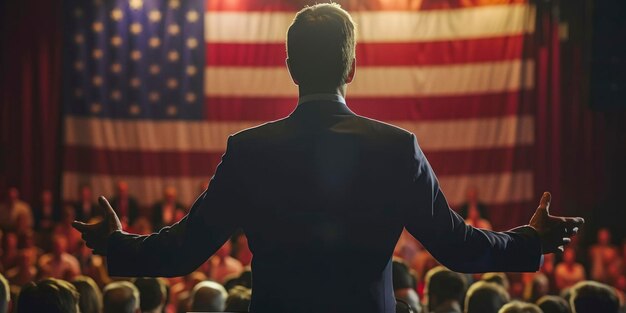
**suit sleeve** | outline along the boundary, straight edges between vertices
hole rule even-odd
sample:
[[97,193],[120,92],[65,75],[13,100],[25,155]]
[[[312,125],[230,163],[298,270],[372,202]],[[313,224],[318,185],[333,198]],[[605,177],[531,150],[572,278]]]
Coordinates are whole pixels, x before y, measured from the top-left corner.
[[401,198],[406,214],[405,226],[410,233],[423,244],[428,251],[443,265],[454,271],[467,273],[486,272],[528,272],[538,270],[542,258],[540,240],[536,231],[531,226],[523,226],[504,232],[497,232],[479,229],[467,225],[461,217],[450,208],[431,167],[416,141],[415,135],[411,134],[410,157],[409,165],[411,174],[406,183]]
[[111,276],[133,277],[137,276],[166,277],[183,276],[195,270],[224,244],[238,226],[235,211],[239,208],[241,196],[238,190],[240,183],[236,169],[237,163],[237,155],[229,139],[227,150],[210,181],[208,189],[201,194],[192,206],[189,213],[177,223],[171,226],[162,228],[159,232],[149,235],[136,235],[117,231],[109,237],[107,251],[107,266]]

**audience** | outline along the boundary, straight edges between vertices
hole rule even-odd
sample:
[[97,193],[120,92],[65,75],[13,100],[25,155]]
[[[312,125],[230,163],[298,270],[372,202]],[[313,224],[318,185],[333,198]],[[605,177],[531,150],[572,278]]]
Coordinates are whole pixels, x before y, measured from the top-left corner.
[[31,313],[35,312],[58,313],[80,313],[78,303],[79,299],[79,295],[75,287],[66,281],[52,278],[47,278],[36,283],[31,282],[22,287],[17,300],[17,313]]
[[537,301],[537,304],[541,309],[544,313],[571,313],[568,302],[564,299],[560,297],[556,296],[548,295],[550,296],[545,296],[541,298]]
[[160,229],[165,226],[170,226],[185,216],[185,208],[177,199],[177,190],[172,186],[167,186],[163,192],[163,199],[152,206],[152,216],[151,221],[153,229],[158,231]]
[[560,290],[562,290],[570,287],[581,281],[585,280],[585,269],[581,264],[576,262],[576,254],[574,248],[565,248],[563,255],[563,261],[556,266],[555,273],[555,277],[556,287]]
[[7,230],[15,230],[15,226],[17,225],[17,221],[20,216],[23,218],[27,227],[32,228],[33,224],[33,214],[30,205],[20,199],[18,188],[12,187],[8,191],[8,200],[6,203],[0,204],[0,228]]
[[510,299],[509,295],[503,287],[495,283],[483,281],[479,281],[470,286],[465,299],[465,313],[497,313]]
[[35,225],[35,229],[42,232],[49,232],[53,229],[54,225],[54,215],[55,211],[53,197],[51,190],[43,190],[41,198],[41,205],[35,212],[35,218],[36,222]]
[[440,266],[429,271],[426,277],[426,289],[428,305],[428,311],[434,313],[461,313],[465,295],[467,288],[467,280],[464,275],[448,270]]
[[103,313],[141,313],[139,291],[132,283],[125,281],[118,281],[108,284],[103,291]]
[[67,239],[60,235],[54,235],[53,240],[53,247],[52,252],[44,255],[40,258],[39,265],[43,277],[50,277],[59,279],[72,280],[80,274],[80,266],[76,258],[67,252]]
[[228,294],[222,285],[212,281],[205,281],[197,284],[192,290],[191,303],[191,311],[202,312],[220,312],[224,311]]
[[392,279],[395,298],[404,302],[416,312],[420,312],[420,304],[419,297],[416,291],[416,286],[417,286],[415,277],[411,273],[409,268],[402,260],[394,260],[392,264]]
[[227,278],[238,276],[243,270],[243,265],[236,259],[231,256],[232,243],[228,239],[224,244],[205,264],[205,272],[210,279],[219,283],[224,283]]
[[225,311],[228,312],[238,313],[241,312],[248,312],[249,307],[251,300],[251,294],[252,290],[248,288],[241,286],[236,286],[229,291],[225,306]]
[[612,244],[610,231],[606,228],[600,228],[597,233],[597,243],[592,246],[589,250],[589,257],[591,261],[590,277],[595,281],[607,283],[611,280],[608,270],[614,263],[619,261],[618,258],[619,255],[616,247]]
[[536,305],[531,303],[527,303],[519,301],[512,301],[503,306],[498,312],[499,313],[543,313],[541,309]]
[[4,276],[0,273],[0,313],[9,313],[10,295],[10,288],[8,283]]
[[164,284],[157,278],[138,278],[133,282],[137,288],[139,292],[140,298],[140,307],[142,313],[158,313],[162,312],[166,302],[166,289]]
[[86,184],[82,184],[79,189],[79,200],[76,202],[74,204],[75,215],[78,220],[83,221],[87,221],[95,217],[100,215],[100,208],[94,200],[93,193],[90,185]]
[[80,313],[100,313],[102,310],[102,295],[100,289],[93,279],[89,277],[85,276],[78,276],[71,282],[74,286],[79,294],[79,303]]
[[488,219],[487,212],[487,208],[485,204],[479,201],[479,193],[477,187],[471,187],[466,190],[466,202],[460,206],[460,215],[464,218],[466,223],[469,225],[479,228],[487,229],[491,230],[492,226]]
[[578,283],[572,287],[571,294],[570,303],[573,313],[619,313],[619,299],[614,289],[604,284],[592,281],[584,281]]
[[125,228],[129,226],[134,224],[135,220],[139,215],[139,206],[137,200],[129,194],[129,187],[126,181],[120,180],[122,181],[118,181],[116,188],[116,193],[112,199],[111,199],[110,203],[115,210],[121,220],[122,224]]

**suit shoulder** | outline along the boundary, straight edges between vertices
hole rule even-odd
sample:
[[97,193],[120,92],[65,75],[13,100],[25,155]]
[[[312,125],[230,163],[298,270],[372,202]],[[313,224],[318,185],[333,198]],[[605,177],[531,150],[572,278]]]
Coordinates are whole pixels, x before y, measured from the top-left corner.
[[275,135],[280,133],[284,125],[286,118],[268,122],[259,125],[244,129],[233,134],[229,138],[231,144],[239,144],[247,142],[253,141]]
[[362,124],[366,126],[372,131],[384,134],[393,137],[397,137],[400,139],[409,139],[413,134],[413,133],[398,126],[363,116],[357,115],[357,117]]

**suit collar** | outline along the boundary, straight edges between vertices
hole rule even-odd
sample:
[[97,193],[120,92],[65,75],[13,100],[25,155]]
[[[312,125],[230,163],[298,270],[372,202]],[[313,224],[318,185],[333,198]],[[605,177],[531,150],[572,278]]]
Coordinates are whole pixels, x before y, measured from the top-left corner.
[[334,94],[313,94],[305,96],[299,98],[298,104],[294,111],[289,115],[293,117],[304,116],[312,116],[347,115],[357,115],[349,109],[345,102],[345,100],[342,96]]

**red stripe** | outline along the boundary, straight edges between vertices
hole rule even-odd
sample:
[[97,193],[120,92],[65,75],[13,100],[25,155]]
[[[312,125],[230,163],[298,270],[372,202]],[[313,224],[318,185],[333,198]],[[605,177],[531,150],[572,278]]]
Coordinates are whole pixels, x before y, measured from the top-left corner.
[[[454,64],[512,60],[522,58],[524,49],[529,49],[523,45],[531,42],[526,35],[520,35],[462,40],[426,42],[380,43],[363,43],[357,44],[357,66],[402,66]],[[284,43],[266,43],[262,44],[236,43],[222,43],[206,42],[206,66],[285,66],[286,51]]]
[[[421,1],[411,0],[394,1],[384,0],[370,0],[366,1],[334,1],[341,4],[343,8],[349,11],[406,11],[429,10],[442,10],[494,5],[527,3],[527,0],[425,0]],[[282,11],[295,12],[307,5],[313,5],[317,3],[330,1],[310,0],[230,0],[224,1],[206,0],[206,11]]]
[[[381,98],[368,97],[358,98],[350,97],[348,88],[348,105],[355,113],[375,119],[391,121],[398,120],[438,120],[461,119],[481,117],[486,118],[529,114],[533,114],[534,106],[528,104],[522,105],[523,97],[528,97],[531,91],[522,92],[516,91],[493,94],[469,95],[442,97],[402,98]],[[263,121],[279,119],[288,115],[295,109],[297,100],[290,98],[244,98],[222,97],[206,97],[205,102],[205,116],[207,120],[225,121]],[[386,107],[381,110],[381,104]]]
[[[222,152],[155,152],[99,149],[87,147],[69,146],[65,148],[66,153],[64,170],[72,172],[126,176],[191,177],[206,177],[212,174],[221,158]],[[450,151],[425,151],[428,159],[438,176],[481,174],[491,173],[510,172],[514,170],[528,170],[532,168],[531,148],[523,145],[516,148],[512,147]]]

